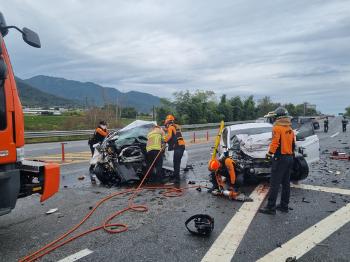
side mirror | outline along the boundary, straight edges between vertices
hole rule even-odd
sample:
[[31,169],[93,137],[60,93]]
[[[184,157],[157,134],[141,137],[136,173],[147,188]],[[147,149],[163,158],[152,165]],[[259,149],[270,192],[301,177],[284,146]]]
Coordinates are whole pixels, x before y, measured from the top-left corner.
[[36,48],[41,48],[40,38],[39,37],[37,33],[25,27],[21,30],[23,31],[22,36],[24,41],[29,45]]
[[0,33],[1,33],[3,37],[7,35],[8,33],[8,28],[7,28],[5,19],[2,13],[0,11]]

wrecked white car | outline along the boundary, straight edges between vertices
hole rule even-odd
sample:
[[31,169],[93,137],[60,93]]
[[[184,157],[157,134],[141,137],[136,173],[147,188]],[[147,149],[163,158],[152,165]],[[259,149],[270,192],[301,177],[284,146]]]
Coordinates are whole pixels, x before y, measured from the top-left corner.
[[[90,162],[93,167],[92,171],[103,184],[110,186],[116,186],[121,184],[137,182],[142,179],[147,170],[146,153],[147,135],[151,128],[156,125],[157,122],[137,120],[120,130],[111,132],[109,134],[102,143],[95,146],[95,152]],[[165,175],[171,176],[173,171],[173,151],[168,151],[166,147],[163,157],[163,170]],[[183,169],[187,167],[188,154],[185,150],[181,163],[181,168]]]
[[[269,178],[271,171],[271,162],[266,160],[265,156],[272,138],[272,129],[273,125],[269,123],[245,123],[226,127],[223,131],[218,151],[220,155],[227,151],[229,151],[236,163],[236,171],[238,182],[242,183],[250,181],[255,182],[262,178]],[[319,138],[314,134],[314,130],[310,127],[298,127],[298,130],[295,130],[296,136],[296,153],[293,170],[291,176],[291,180],[300,180],[304,179],[308,176],[310,164],[319,160]]]

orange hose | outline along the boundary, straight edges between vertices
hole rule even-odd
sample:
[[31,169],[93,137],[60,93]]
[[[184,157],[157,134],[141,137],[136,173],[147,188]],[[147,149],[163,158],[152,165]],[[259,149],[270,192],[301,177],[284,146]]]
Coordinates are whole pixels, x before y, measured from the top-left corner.
[[[107,232],[113,234],[124,232],[128,230],[128,224],[112,223],[111,221],[118,216],[128,211],[146,212],[148,209],[146,205],[135,205],[133,201],[136,196],[143,190],[156,190],[163,189],[167,190],[161,194],[166,197],[178,197],[183,195],[186,189],[195,188],[205,188],[205,186],[192,186],[181,188],[177,188],[166,186],[154,186],[142,187],[145,181],[153,167],[157,159],[165,148],[163,147],[150,166],[139,185],[134,189],[128,189],[118,192],[113,193],[99,200],[94,207],[81,221],[55,240],[47,244],[38,250],[20,259],[19,262],[32,262],[69,243],[76,239],[98,230],[103,229]],[[101,205],[112,198],[118,196],[127,194],[128,193],[133,193],[128,200],[128,206],[115,212],[105,219],[101,225],[89,229],[67,239],[66,238],[84,224]]]

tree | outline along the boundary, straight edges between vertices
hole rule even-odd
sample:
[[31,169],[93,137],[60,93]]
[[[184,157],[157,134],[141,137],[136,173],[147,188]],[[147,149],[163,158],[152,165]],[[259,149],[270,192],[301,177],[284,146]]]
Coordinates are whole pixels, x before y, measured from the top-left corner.
[[171,114],[176,115],[174,105],[170,100],[165,98],[161,98],[160,101],[160,106],[156,108],[156,119],[158,123],[163,123],[167,115]]
[[268,113],[276,109],[280,104],[278,103],[274,103],[272,102],[270,97],[268,96],[266,96],[264,97],[258,101],[257,110],[257,115],[260,117],[262,117]]
[[256,118],[256,111],[254,99],[252,95],[245,99],[243,105],[243,110],[244,114],[240,117],[244,118],[241,120],[252,120]]
[[218,111],[221,116],[221,118],[225,121],[232,121],[233,117],[233,110],[231,104],[226,100],[226,96],[225,94],[221,96],[220,104],[219,102],[218,107]]
[[131,107],[125,107],[120,110],[122,110],[121,113],[121,117],[124,118],[130,118],[135,119],[137,115],[137,110],[135,108]]
[[230,103],[232,110],[232,121],[237,121],[242,119],[243,111],[243,103],[240,97],[238,96],[235,97],[230,99],[229,103]]
[[345,115],[350,117],[350,106],[346,108],[345,107],[346,112]]

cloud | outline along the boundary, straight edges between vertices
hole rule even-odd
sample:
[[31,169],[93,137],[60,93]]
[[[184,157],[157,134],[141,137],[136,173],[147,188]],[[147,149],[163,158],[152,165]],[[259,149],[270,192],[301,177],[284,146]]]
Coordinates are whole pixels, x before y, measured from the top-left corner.
[[272,1],[245,0],[229,1],[198,0],[190,1],[185,0],[169,1],[154,0],[106,1],[63,0],[54,2],[42,0],[5,0],[2,9],[8,23],[32,28],[40,34],[43,48],[39,50],[27,47],[16,33],[12,32],[6,37],[8,48],[12,56],[12,62],[17,75],[24,78],[39,74],[53,75],[81,81],[90,81],[124,90],[138,90],[169,98],[174,91],[203,89],[212,90],[219,94],[226,93],[231,96],[238,95],[247,96],[253,93],[257,98],[268,95],[277,101],[301,103],[307,101],[317,104],[318,108],[325,112],[341,112],[350,103],[344,97],[349,97],[350,41],[350,3],[346,0],[324,1],[320,0]]

